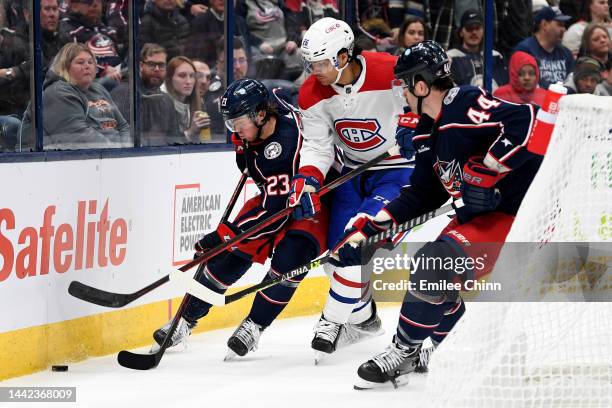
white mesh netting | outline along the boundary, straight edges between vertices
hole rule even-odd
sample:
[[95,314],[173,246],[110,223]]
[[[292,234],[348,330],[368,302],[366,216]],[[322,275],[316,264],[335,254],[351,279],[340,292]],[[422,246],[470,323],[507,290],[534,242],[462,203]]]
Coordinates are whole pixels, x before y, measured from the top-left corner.
[[[535,242],[541,245],[505,246],[497,263],[504,262],[507,276],[508,265],[515,265],[513,277],[505,276],[507,285],[515,294],[513,302],[472,302],[467,304],[467,313],[433,355],[427,380],[426,397],[419,406],[444,407],[513,407],[612,407],[612,260],[610,256],[612,244],[612,97],[578,95],[564,97],[547,155],[521,207],[507,242]],[[587,264],[576,272],[543,272],[530,266],[553,262],[557,264],[567,259],[586,259]],[[556,246],[550,242],[583,242],[578,245]],[[534,302],[519,302],[530,289],[529,300],[539,300]]]

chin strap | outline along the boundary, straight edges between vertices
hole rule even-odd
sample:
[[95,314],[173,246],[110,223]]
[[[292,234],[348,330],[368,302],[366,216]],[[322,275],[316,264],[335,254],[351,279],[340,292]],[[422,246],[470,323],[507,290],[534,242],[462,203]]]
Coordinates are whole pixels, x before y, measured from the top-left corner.
[[428,89],[428,90],[427,94],[423,96],[419,96],[415,95],[414,90],[414,86],[413,86],[408,90],[418,99],[417,106],[417,113],[420,117],[422,114],[422,108],[423,100],[430,95],[431,91],[431,85],[427,83]]
[[340,79],[343,72],[350,64],[351,60],[350,58],[345,65],[345,66],[341,68],[337,68],[338,73],[336,78],[334,82],[333,81],[333,85],[336,85]]

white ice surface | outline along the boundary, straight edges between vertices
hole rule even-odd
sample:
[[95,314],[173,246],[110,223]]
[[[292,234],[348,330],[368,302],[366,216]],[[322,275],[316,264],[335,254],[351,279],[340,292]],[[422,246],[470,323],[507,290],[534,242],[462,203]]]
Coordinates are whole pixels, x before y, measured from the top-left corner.
[[[46,371],[1,382],[0,386],[77,386],[77,403],[0,403],[1,407],[93,407],[110,408],[137,407],[141,408],[164,407],[282,408],[407,407],[419,396],[425,382],[425,376],[413,374],[408,385],[397,389],[358,391],[353,390],[357,367],[374,355],[382,351],[390,342],[397,323],[399,306],[378,309],[387,333],[382,336],[339,350],[318,365],[314,365],[313,351],[310,347],[312,329],[318,318],[314,316],[278,320],[263,334],[257,351],[235,361],[223,362],[226,351],[226,341],[235,328],[206,332],[191,337],[189,348],[181,351],[168,350],[157,368],[149,371],[135,371],[118,366],[115,355],[93,359],[70,365],[67,373]],[[146,352],[149,348],[136,351]]]

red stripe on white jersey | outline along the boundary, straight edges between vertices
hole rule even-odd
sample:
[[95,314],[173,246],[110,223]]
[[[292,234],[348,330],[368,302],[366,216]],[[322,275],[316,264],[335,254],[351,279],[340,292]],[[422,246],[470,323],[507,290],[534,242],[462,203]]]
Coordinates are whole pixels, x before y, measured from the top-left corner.
[[364,283],[352,281],[342,277],[342,276],[338,275],[336,271],[334,271],[332,278],[333,279],[341,284],[349,287],[358,288],[362,288],[367,287],[368,284],[369,286],[369,282]]

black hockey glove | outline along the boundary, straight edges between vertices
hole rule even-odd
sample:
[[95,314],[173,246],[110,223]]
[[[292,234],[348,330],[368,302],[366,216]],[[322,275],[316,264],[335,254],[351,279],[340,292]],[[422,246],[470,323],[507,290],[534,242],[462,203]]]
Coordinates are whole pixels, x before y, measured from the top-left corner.
[[230,240],[242,232],[238,227],[229,222],[224,222],[219,225],[216,230],[203,236],[200,240],[195,243],[194,248],[197,252],[204,252],[214,248],[220,245],[225,242]]
[[464,223],[481,213],[493,211],[497,208],[501,200],[501,195],[499,190],[496,185],[505,175],[484,165],[482,161],[483,157],[473,157],[468,160],[463,169],[463,181],[461,187],[461,191],[464,207],[457,209],[457,214],[460,222]]

